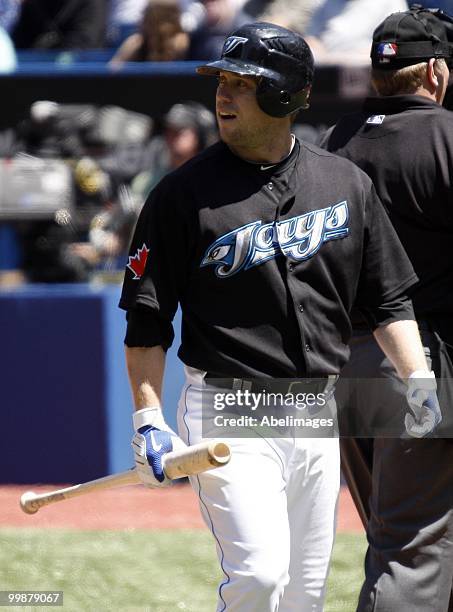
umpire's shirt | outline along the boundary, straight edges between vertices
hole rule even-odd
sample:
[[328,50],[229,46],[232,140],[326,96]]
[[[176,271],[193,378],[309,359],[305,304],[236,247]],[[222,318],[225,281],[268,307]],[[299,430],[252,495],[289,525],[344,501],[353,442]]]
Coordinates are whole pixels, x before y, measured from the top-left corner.
[[419,95],[398,95],[386,97],[367,98],[362,112],[344,117],[323,139],[322,146],[353,161],[370,176],[420,280],[413,290],[412,295],[417,318],[430,320],[447,340],[453,341],[452,317],[453,307],[453,193],[451,182],[453,167],[453,114],[435,102]]
[[120,304],[128,313],[128,330],[125,341],[128,346],[170,346],[173,339],[172,321],[179,301],[183,312],[182,340],[179,355],[185,364],[222,377],[276,377],[321,376],[338,372],[349,356],[347,345],[351,331],[349,312],[354,301],[362,308],[373,327],[399,319],[413,319],[412,307],[405,297],[406,289],[416,281],[416,277],[368,176],[348,160],[296,140],[291,154],[276,166],[253,164],[236,157],[224,143],[217,143],[163,179],[150,195],[140,215],[131,247]]

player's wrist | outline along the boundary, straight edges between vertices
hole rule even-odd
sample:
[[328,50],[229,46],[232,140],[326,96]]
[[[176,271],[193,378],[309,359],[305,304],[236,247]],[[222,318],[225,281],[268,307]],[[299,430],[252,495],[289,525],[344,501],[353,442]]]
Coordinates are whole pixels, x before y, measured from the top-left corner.
[[408,377],[408,379],[425,378],[435,378],[435,374],[433,371],[425,370],[416,370],[411,373]]
[[164,419],[161,408],[158,406],[151,406],[135,411],[132,416],[133,420],[133,425],[136,432],[141,428],[145,426],[150,426],[154,427],[158,429],[165,429],[166,427],[165,419]]
[[416,370],[409,375],[407,381],[409,390],[416,388],[420,390],[428,390],[428,391],[437,389],[437,384],[434,371],[425,370]]

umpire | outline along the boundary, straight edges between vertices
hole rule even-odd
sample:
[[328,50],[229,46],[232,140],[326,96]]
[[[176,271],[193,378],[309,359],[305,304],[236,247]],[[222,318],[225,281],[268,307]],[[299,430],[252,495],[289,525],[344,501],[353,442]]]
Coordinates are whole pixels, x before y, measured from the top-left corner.
[[[453,280],[453,114],[441,107],[446,92],[453,55],[453,19],[438,9],[426,10],[415,4],[409,11],[392,14],[375,29],[371,51],[373,86],[379,96],[366,99],[362,112],[344,118],[326,135],[322,144],[329,150],[352,160],[370,176],[419,278],[412,297],[426,354],[436,375],[444,420],[437,433],[445,439],[404,440],[396,438],[344,438],[341,443],[343,467],[363,521],[367,526],[369,547],[365,562],[366,578],[360,595],[358,611],[442,612],[453,610],[451,594],[453,571],[453,451],[452,428]],[[356,313],[351,359],[342,373],[345,378],[381,377],[392,381],[393,405],[405,393],[393,369]],[[355,410],[366,405],[368,413],[376,415],[389,398],[382,385],[382,392],[359,392],[348,397],[348,409]],[[349,433],[363,434],[362,430]]]

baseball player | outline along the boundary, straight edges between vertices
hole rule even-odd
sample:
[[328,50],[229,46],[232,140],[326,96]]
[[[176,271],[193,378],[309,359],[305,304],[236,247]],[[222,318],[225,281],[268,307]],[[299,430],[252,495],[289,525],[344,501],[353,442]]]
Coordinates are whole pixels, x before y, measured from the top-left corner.
[[[365,562],[366,576],[358,606],[359,611],[410,610],[414,612],[444,612],[453,609],[453,601],[450,597],[453,579],[453,422],[452,414],[453,296],[451,289],[453,274],[453,164],[453,114],[442,107],[453,59],[453,19],[438,10],[427,10],[415,5],[408,11],[390,15],[375,29],[371,51],[373,84],[378,96],[366,99],[362,112],[344,118],[326,134],[323,144],[330,150],[350,159],[370,175],[420,279],[411,294],[427,357],[438,379],[439,395],[445,418],[436,434],[446,439],[404,440],[395,438],[342,439],[341,446],[344,470],[368,533],[369,548]],[[345,377],[385,378],[390,383],[374,392],[362,384],[360,393],[347,397],[348,409],[358,411],[366,405],[368,414],[385,414],[385,404],[404,410],[405,389],[391,364],[379,348],[357,312],[353,317],[354,329],[351,360],[342,372]]]
[[[120,306],[127,310],[126,357],[135,406],[133,443],[137,469],[144,483],[156,487],[167,483],[161,464],[162,454],[181,444],[192,444],[202,440],[203,403],[222,391],[253,392],[272,387],[275,380],[288,392],[311,376],[320,390],[327,389],[348,358],[350,329],[349,312],[355,300],[374,323],[375,336],[403,378],[429,371],[406,291],[417,279],[368,177],[351,162],[293,138],[290,127],[298,110],[307,108],[314,67],[311,51],[300,35],[272,24],[257,23],[243,26],[226,39],[220,59],[197,68],[200,74],[217,76],[216,111],[221,140],[162,180],[146,201],[133,238]],[[224,577],[218,589],[218,611],[253,612],[321,612],[334,535],[336,502],[339,488],[339,450],[337,437],[296,436],[290,427],[290,436],[232,436],[233,458],[227,466],[191,479],[206,523],[213,535]],[[179,438],[165,424],[160,399],[166,351],[173,341],[172,321],[179,302],[183,313],[182,343],[178,353],[185,366],[187,379],[178,407]],[[441,417],[435,392],[421,390],[418,377],[411,377],[413,419],[406,421],[410,435],[429,433]]]

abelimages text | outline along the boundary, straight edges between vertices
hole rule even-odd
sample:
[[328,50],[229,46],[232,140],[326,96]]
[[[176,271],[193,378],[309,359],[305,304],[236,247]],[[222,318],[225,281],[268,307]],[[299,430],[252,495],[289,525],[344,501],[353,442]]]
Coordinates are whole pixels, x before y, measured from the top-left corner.
[[280,417],[265,415],[259,418],[246,415],[235,417],[220,415],[214,416],[214,425],[217,427],[243,427],[247,428],[262,427],[278,427],[307,428],[316,429],[328,427],[332,428],[334,425],[334,420],[331,418],[325,418],[295,417],[292,415],[287,415]]

